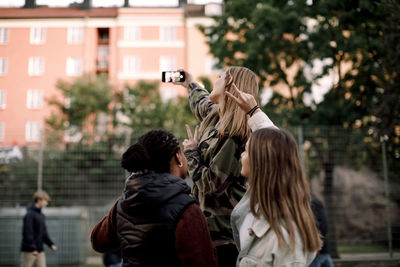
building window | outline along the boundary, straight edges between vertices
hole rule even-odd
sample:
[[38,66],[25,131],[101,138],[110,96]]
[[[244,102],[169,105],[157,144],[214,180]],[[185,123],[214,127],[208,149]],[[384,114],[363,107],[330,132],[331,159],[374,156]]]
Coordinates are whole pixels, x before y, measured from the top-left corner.
[[132,74],[138,72],[139,72],[140,66],[139,58],[136,56],[125,56],[123,60],[123,67],[124,73]]
[[6,90],[0,90],[0,109],[5,109],[6,107]]
[[27,122],[25,127],[26,131],[26,135],[25,137],[27,142],[39,142],[40,140],[41,134],[41,130],[40,123],[38,122]]
[[109,46],[107,45],[99,45],[97,51],[97,70],[100,71],[108,70],[109,66]]
[[7,58],[1,57],[0,60],[0,76],[5,76],[7,74],[8,62]]
[[176,89],[171,87],[172,88],[164,88],[161,92],[161,98],[164,103],[165,103],[176,98],[177,97],[177,93]]
[[5,132],[5,128],[4,123],[0,122],[0,141],[4,141]]
[[30,57],[29,59],[28,72],[29,76],[39,76],[44,74],[44,58],[42,57]]
[[164,26],[160,27],[160,40],[163,41],[175,41],[176,39],[176,28],[173,26]]
[[222,5],[217,3],[210,3],[205,5],[205,9],[204,11],[206,16],[221,16],[222,14]]
[[109,43],[109,28],[98,28],[98,43],[104,43],[102,44]]
[[124,40],[127,41],[136,41],[140,40],[140,28],[136,26],[128,26],[124,28]]
[[28,90],[27,93],[27,108],[30,109],[38,109],[42,108],[43,102],[43,91],[41,90]]
[[8,28],[0,28],[0,44],[4,44],[8,43]]
[[83,27],[69,27],[68,30],[68,43],[71,44],[79,44],[83,43]]
[[67,60],[66,72],[68,76],[78,76],[82,75],[82,59],[80,58],[74,58],[69,57]]
[[41,27],[32,27],[30,33],[30,43],[33,44],[44,44],[45,42],[45,28]]
[[176,70],[176,59],[175,57],[167,56],[161,56],[160,59],[159,66],[160,72],[163,71],[171,71]]
[[221,72],[221,70],[216,67],[217,63],[218,63],[218,59],[217,59],[213,57],[210,56],[206,57],[205,66],[205,73],[208,74],[215,74]]
[[107,45],[99,45],[98,48],[98,58],[104,60],[108,60],[109,54],[109,46]]

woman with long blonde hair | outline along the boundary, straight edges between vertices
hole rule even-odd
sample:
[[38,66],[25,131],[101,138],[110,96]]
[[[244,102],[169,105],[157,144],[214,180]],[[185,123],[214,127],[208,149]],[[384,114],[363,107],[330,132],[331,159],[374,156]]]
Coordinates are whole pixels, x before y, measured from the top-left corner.
[[201,125],[196,128],[193,136],[187,125],[188,137],[183,143],[185,155],[188,159],[189,175],[194,182],[193,191],[193,196],[198,200],[207,220],[212,239],[217,249],[220,266],[234,266],[238,252],[234,244],[230,222],[230,216],[234,207],[245,193],[245,179],[241,175],[240,157],[251,131],[247,121],[248,115],[227,96],[226,92],[233,92],[232,84],[234,83],[245,90],[243,91],[254,96],[258,95],[258,83],[256,75],[249,69],[242,67],[229,67],[215,82],[211,93],[193,81],[192,75],[185,71],[186,80],[182,83],[176,83],[184,86],[189,89],[189,100],[191,109]]
[[256,106],[257,112],[249,121],[253,122],[258,117],[257,127],[252,127],[254,131],[246,144],[246,148],[241,157],[242,168],[240,173],[247,178],[248,186],[247,192],[232,212],[231,221],[236,245],[240,251],[237,261],[237,266],[309,266],[322,244],[314,216],[311,209],[311,196],[309,184],[303,173],[295,140],[290,134],[275,127],[265,114],[258,109],[254,99],[251,95],[243,93],[234,88],[236,95],[226,94],[245,111],[249,110],[252,106]]

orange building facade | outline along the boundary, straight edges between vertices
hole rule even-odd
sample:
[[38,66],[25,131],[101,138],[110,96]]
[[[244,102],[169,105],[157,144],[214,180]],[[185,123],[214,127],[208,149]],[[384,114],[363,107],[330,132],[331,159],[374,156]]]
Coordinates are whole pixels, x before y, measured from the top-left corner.
[[[157,8],[152,7],[102,8],[95,8],[84,10],[79,7],[57,8],[42,7],[34,8],[0,8],[0,147],[34,145],[41,141],[41,132],[45,125],[45,120],[53,111],[46,101],[57,93],[56,82],[60,79],[72,81],[83,74],[103,72],[107,73],[111,84],[117,89],[122,89],[125,84],[132,84],[139,80],[161,80],[161,71],[182,68],[188,69],[194,77],[214,75],[213,65],[216,61],[209,55],[206,41],[195,25],[212,23],[212,19],[207,17],[201,12],[190,17],[186,8],[179,7]],[[160,84],[161,95],[167,98],[187,93],[183,88],[169,84]]]

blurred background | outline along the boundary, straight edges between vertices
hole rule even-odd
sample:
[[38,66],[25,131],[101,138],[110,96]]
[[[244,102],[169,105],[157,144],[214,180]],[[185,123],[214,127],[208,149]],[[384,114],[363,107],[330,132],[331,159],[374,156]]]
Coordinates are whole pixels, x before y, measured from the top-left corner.
[[289,130],[297,140],[306,175],[310,180],[313,192],[324,204],[328,216],[330,252],[337,266],[399,266],[400,250],[400,2],[393,0],[370,1],[310,0],[287,1],[259,0],[192,1],[86,0],[77,1],[59,0],[0,0],[0,266],[18,266],[23,214],[36,189],[46,190],[52,198],[49,207],[45,208],[48,230],[58,248],[57,252],[46,251],[49,266],[101,266],[101,255],[91,250],[89,238],[92,227],[104,216],[121,193],[127,175],[118,163],[122,153],[142,134],[151,129],[162,128],[171,131],[182,141],[186,134],[184,124],[197,125],[188,105],[186,88],[160,82],[162,71],[184,68],[204,87],[211,90],[213,82],[224,69],[232,65],[246,66],[259,76],[261,106],[277,126]]

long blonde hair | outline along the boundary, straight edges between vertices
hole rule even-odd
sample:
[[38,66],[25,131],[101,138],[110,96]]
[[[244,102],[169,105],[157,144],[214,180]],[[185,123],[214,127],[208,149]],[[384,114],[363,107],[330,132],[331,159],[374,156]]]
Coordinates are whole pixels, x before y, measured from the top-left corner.
[[[250,135],[251,131],[247,123],[247,114],[242,110],[228,97],[224,95],[222,102],[206,117],[200,126],[199,132],[201,137],[203,134],[205,129],[209,123],[215,116],[218,112],[219,117],[219,121],[216,126],[219,136],[221,137],[226,135],[225,131],[230,125],[231,127],[227,135],[228,137],[239,136],[244,141],[246,141]],[[229,92],[235,95],[235,93],[232,87],[232,82],[236,85],[238,89],[246,93],[252,94],[258,100],[258,89],[259,91],[257,76],[249,68],[234,66],[236,67],[231,67],[226,71],[225,84],[225,91]]]
[[[250,189],[250,208],[252,213],[257,217],[262,216],[266,219],[277,236],[280,248],[287,245],[280,227],[280,222],[283,222],[285,227],[289,234],[289,248],[293,251],[295,244],[295,228],[293,222],[296,225],[303,243],[303,250],[310,252],[320,249],[322,244],[316,222],[310,206],[311,200],[309,184],[303,173],[295,140],[290,134],[282,130],[267,128],[255,131],[250,138],[248,151],[249,153],[250,173],[248,178]],[[258,210],[255,209],[258,203]]]

